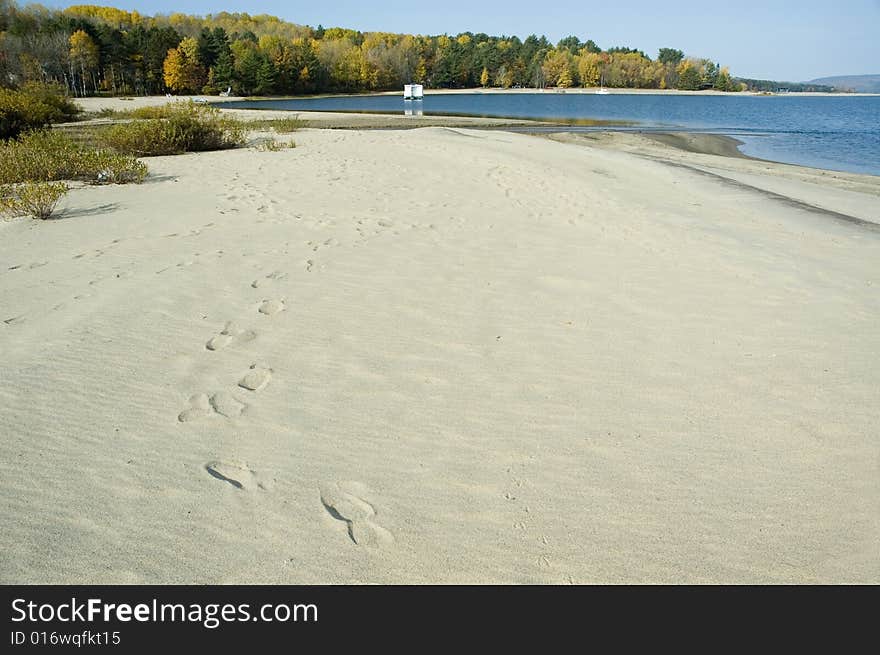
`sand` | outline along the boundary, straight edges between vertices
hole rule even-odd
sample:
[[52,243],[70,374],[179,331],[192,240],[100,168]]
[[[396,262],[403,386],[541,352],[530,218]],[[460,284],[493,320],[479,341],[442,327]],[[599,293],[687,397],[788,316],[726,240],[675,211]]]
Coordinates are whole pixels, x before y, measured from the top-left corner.
[[880,582],[880,483],[877,442],[880,334],[880,180],[685,151],[632,134],[569,142],[506,132],[434,127],[407,131],[305,130],[292,135],[298,147],[274,153],[251,149],[149,159],[151,177],[144,185],[74,188],[53,221],[0,221],[0,486],[0,583],[747,583]]

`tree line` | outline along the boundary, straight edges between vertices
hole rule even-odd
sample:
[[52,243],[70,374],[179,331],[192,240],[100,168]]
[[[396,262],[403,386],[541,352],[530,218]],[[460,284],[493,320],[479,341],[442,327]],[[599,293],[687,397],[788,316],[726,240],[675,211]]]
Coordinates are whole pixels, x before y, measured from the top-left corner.
[[707,59],[689,58],[679,49],[662,48],[654,59],[640,50],[627,47],[603,48],[572,35],[552,45],[543,35],[524,38],[468,33],[455,35],[423,36],[296,25],[276,17],[223,12],[202,17],[179,14],[150,16],[109,7],[80,5],[57,11],[33,4],[21,8],[10,0],[0,0],[0,86],[14,86],[34,82],[61,84],[76,96],[98,95],[213,94],[231,89],[232,95],[279,95],[333,92],[364,92],[397,89],[404,83],[417,82],[431,88],[514,87],[606,87],[742,90],[745,86],[730,76],[729,70]]
[[769,80],[764,80],[745,78],[740,78],[740,81],[746,85],[750,90],[762,92],[775,92],[782,90],[793,92],[820,92],[824,93],[841,92],[842,90],[833,86],[811,83],[799,83]]

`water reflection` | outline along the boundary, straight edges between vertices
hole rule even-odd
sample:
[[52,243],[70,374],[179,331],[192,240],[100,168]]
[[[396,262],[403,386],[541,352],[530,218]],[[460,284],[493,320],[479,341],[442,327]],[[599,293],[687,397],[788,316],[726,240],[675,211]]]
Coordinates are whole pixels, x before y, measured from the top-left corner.
[[415,116],[420,117],[424,115],[423,109],[421,107],[417,108],[406,107],[404,110],[404,116]]

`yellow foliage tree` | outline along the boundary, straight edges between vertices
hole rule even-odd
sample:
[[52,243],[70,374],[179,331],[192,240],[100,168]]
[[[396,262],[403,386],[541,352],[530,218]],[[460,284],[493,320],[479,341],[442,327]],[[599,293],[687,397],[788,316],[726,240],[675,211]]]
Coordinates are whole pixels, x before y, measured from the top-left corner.
[[183,39],[177,48],[169,50],[163,65],[163,72],[165,84],[168,88],[176,92],[198,92],[204,86],[206,79],[205,72],[198,60],[198,41],[190,36]]
[[93,39],[83,30],[78,30],[69,37],[69,52],[71,72],[72,77],[76,77],[76,69],[79,68],[80,80],[79,88],[84,96],[86,92],[86,78],[92,76],[99,63],[99,50]]
[[543,67],[544,76],[548,85],[553,86],[560,86],[560,79],[570,87],[573,81],[572,69],[572,55],[566,50],[559,49],[549,52],[546,57]]
[[169,49],[163,64],[163,73],[165,86],[174,91],[181,91],[185,89],[184,58],[182,54],[178,48]]
[[425,59],[422,57],[420,57],[417,64],[415,72],[415,81],[422,82],[426,79],[427,75],[427,65]]
[[481,74],[480,78],[480,82],[481,86],[486,87],[489,81],[489,74],[488,69],[484,67]]
[[556,84],[560,88],[567,88],[571,87],[573,82],[569,67],[565,67],[561,72],[558,77]]
[[600,84],[601,71],[600,67],[603,62],[599,54],[590,52],[584,48],[579,54],[577,58],[577,67],[578,73],[582,86],[587,87],[594,87]]

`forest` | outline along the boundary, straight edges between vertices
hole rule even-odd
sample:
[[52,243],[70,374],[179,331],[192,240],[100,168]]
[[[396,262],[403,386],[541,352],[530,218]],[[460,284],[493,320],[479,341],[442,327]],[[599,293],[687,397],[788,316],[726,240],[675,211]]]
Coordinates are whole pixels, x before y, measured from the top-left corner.
[[593,87],[745,90],[746,84],[732,78],[728,69],[707,59],[688,57],[679,49],[662,47],[655,58],[630,46],[601,48],[592,41],[569,35],[554,45],[543,36],[491,36],[481,33],[427,36],[296,25],[273,16],[223,12],[202,17],[180,14],[149,16],[110,7],[80,5],[58,10],[0,0],[0,86],[14,87],[32,83],[56,83],[75,96],[110,95],[208,94],[230,91],[230,95],[259,96],[394,90],[411,81],[433,88],[546,88]]

